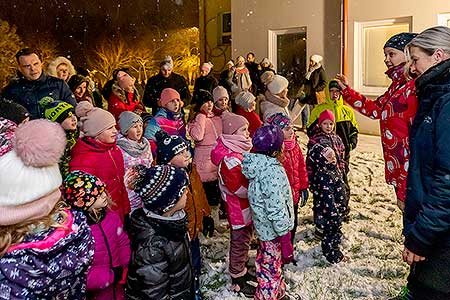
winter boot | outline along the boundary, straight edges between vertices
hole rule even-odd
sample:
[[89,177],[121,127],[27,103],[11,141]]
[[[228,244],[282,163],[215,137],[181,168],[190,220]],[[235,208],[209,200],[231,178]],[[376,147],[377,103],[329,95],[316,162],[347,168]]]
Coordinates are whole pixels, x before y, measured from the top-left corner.
[[252,281],[248,281],[246,277],[247,273],[246,275],[236,278],[232,278],[232,288],[234,292],[241,294],[248,298],[253,298],[256,291],[256,286],[254,286]]

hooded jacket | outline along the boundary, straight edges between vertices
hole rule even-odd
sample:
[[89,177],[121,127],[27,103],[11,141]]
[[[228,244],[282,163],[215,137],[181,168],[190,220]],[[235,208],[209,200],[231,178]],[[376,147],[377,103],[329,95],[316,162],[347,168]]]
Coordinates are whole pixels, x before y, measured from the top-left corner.
[[306,163],[299,144],[295,136],[289,144],[285,139],[284,144],[285,145],[284,152],[284,159],[282,163],[288,177],[292,192],[294,204],[298,204],[300,197],[300,191],[307,189],[309,185],[307,172],[306,169]]
[[140,110],[145,111],[145,108],[141,101],[140,96],[136,88],[133,93],[129,93],[124,90],[115,82],[112,86],[112,92],[108,100],[108,111],[112,113],[116,120],[118,120],[120,115],[123,111],[129,111],[133,112],[136,110]]
[[379,119],[382,144],[385,163],[385,178],[387,183],[395,187],[398,200],[404,201],[406,192],[406,181],[408,173],[409,157],[409,132],[415,116],[418,105],[415,89],[414,80],[407,81],[404,75],[404,64],[386,70],[386,75],[393,81],[386,92],[375,100],[369,99],[348,87],[341,92],[344,100],[355,109],[361,113],[373,119]]
[[186,225],[186,217],[178,218],[166,218],[149,212],[145,213],[142,207],[133,212],[131,217],[130,232],[131,248],[132,254],[127,277],[126,293],[129,300],[155,299],[164,300],[193,300],[193,294],[191,290],[192,284],[192,267],[190,249]]
[[329,90],[329,82],[326,83],[325,93],[326,99],[324,103],[317,105],[311,112],[307,127],[308,127],[308,136],[312,136],[312,129],[317,125],[320,114],[327,109],[332,111],[335,117],[335,129],[336,133],[341,139],[345,147],[345,157],[348,162],[350,155],[350,151],[356,148],[358,137],[358,125],[353,110],[348,106],[344,105],[343,99],[341,95],[336,101],[332,101]]
[[[450,154],[449,150],[450,138],[449,124],[450,114],[450,59],[429,69],[416,80],[417,95],[419,100],[419,108],[410,132],[410,143],[411,157],[408,176],[404,216],[404,223],[405,247],[416,254],[429,258],[443,249],[450,249]],[[442,268],[450,268],[448,265],[442,265]]]
[[127,215],[130,211],[130,204],[124,182],[124,163],[121,150],[117,147],[116,143],[112,144],[105,144],[97,141],[93,138],[89,137],[79,138],[72,151],[72,158],[69,165],[70,171],[76,170],[80,170],[96,176],[106,184],[106,188],[112,199],[113,203],[112,210],[117,212],[122,216]]
[[249,181],[248,192],[248,197],[252,214],[253,223],[259,239],[263,241],[270,241],[286,234],[293,229],[294,223],[294,215],[292,195],[288,179],[283,167],[281,163],[275,158],[263,154],[247,153],[243,153],[242,172]]
[[0,260],[0,299],[32,300],[37,299],[64,299],[85,300],[86,276],[91,263],[94,252],[94,242],[92,238],[91,231],[82,212],[66,210],[67,218],[63,227],[53,228],[44,231],[30,232],[22,242],[9,248],[7,253]]

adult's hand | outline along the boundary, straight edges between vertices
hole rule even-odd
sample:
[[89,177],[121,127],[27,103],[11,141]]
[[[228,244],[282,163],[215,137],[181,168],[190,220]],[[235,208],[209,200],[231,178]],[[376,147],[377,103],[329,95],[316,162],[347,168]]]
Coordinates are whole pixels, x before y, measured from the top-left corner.
[[338,83],[342,89],[344,89],[349,85],[348,80],[346,76],[342,74],[337,74],[335,78]]
[[408,263],[408,265],[410,265],[416,262],[424,261],[425,259],[425,257],[418,255],[414,253],[405,247],[402,254],[403,260],[404,261]]

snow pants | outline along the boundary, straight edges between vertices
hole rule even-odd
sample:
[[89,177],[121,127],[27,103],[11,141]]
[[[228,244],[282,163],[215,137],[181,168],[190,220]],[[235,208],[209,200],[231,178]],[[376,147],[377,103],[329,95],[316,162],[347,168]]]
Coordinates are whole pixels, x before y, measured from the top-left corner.
[[255,263],[256,269],[256,275],[258,283],[258,286],[255,293],[255,300],[275,300],[280,299],[285,295],[286,287],[282,271],[281,248],[281,244],[271,241],[260,241]]
[[236,230],[230,228],[230,241],[229,264],[229,272],[231,277],[236,278],[245,275],[247,271],[246,264],[249,258],[248,253],[250,249],[250,243],[253,236],[253,224],[244,227]]

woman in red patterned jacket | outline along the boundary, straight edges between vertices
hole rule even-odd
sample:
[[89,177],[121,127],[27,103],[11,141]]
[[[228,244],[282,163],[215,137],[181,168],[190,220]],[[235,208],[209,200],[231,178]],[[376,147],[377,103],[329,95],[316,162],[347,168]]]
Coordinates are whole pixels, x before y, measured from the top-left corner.
[[400,33],[390,38],[384,46],[385,57],[384,61],[388,69],[385,74],[393,81],[386,92],[375,100],[368,99],[348,86],[347,78],[341,74],[337,75],[337,80],[342,88],[342,96],[345,101],[355,109],[364,115],[374,119],[379,119],[381,135],[385,164],[385,177],[387,183],[394,186],[397,197],[397,205],[403,211],[406,191],[406,183],[409,161],[409,131],[413,121],[418,105],[415,90],[414,80],[408,80],[405,74],[406,57],[403,51],[405,46],[417,35],[413,33]]

